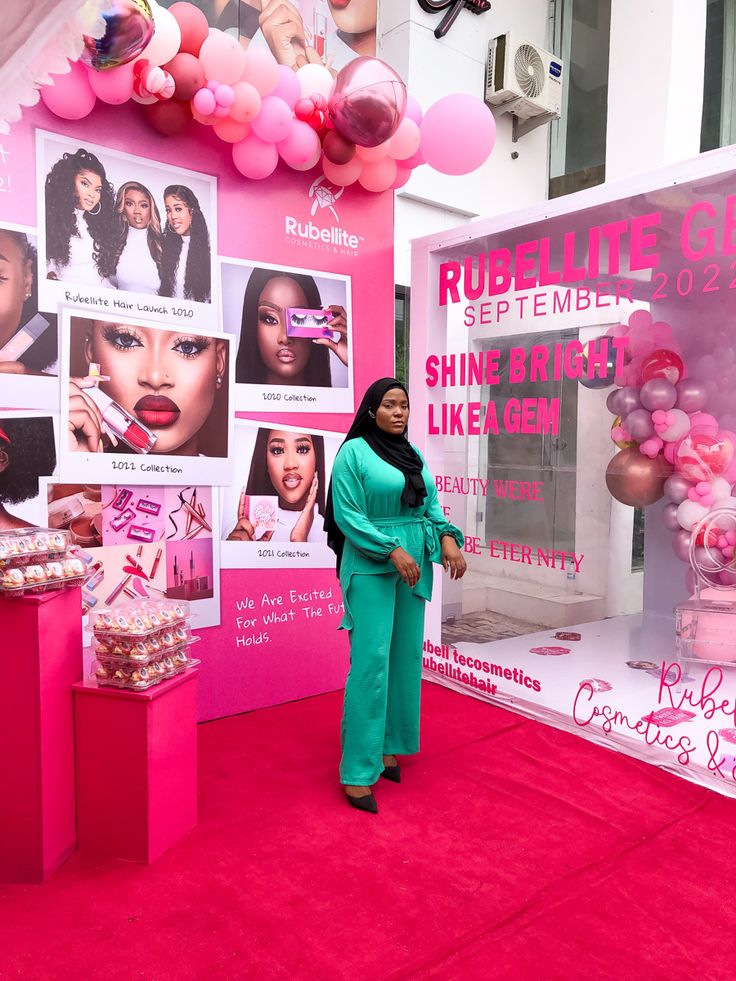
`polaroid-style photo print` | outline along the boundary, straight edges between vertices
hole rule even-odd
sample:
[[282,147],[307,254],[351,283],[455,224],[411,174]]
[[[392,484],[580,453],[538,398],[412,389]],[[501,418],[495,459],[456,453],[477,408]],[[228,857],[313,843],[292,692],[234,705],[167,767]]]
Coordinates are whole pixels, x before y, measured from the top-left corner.
[[46,527],[46,502],[44,494],[45,480],[55,475],[57,463],[57,442],[54,417],[38,413],[20,414],[2,411],[0,415],[0,533],[26,527]]
[[[136,486],[123,482],[113,485],[87,484],[63,484],[48,480],[43,489],[49,527],[66,529],[87,566],[88,578],[82,590],[83,614],[146,599],[185,599],[191,603],[197,627],[219,625],[219,544],[211,531],[220,523],[211,487],[182,487]],[[185,504],[191,507],[191,515],[184,510]]]
[[79,480],[111,484],[125,476],[134,484],[228,484],[232,476],[231,438],[232,420],[230,388],[232,375],[231,338],[225,335],[202,334],[128,318],[96,319],[65,309],[62,313],[62,369],[61,428],[65,435],[60,448],[62,481]]
[[196,322],[198,329],[219,330],[219,313],[216,250],[217,193],[215,177],[163,164],[100,146],[39,130],[37,134],[37,187],[38,209],[39,297],[42,310],[55,310],[58,304],[70,304],[110,318],[123,314],[166,322]]
[[335,555],[328,547],[324,527],[325,504],[332,465],[345,434],[310,430],[305,431],[293,426],[279,426],[236,419],[234,439],[237,467],[233,484],[222,489],[221,524],[221,561],[223,568],[289,567],[316,568],[334,567]]
[[221,261],[224,331],[235,338],[235,410],[242,411],[297,412],[352,412],[354,408],[353,389],[351,289],[349,277],[321,272],[275,266],[228,258]]
[[31,408],[58,411],[59,401],[57,317],[55,313],[39,313],[39,271],[36,230],[29,227],[0,222],[0,387],[2,404],[17,409]]

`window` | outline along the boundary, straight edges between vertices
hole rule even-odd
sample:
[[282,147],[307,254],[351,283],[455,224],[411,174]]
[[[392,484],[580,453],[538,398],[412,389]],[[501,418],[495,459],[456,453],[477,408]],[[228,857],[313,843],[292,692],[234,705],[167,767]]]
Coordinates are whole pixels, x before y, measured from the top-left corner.
[[555,5],[553,49],[565,62],[562,114],[560,120],[553,122],[551,132],[549,197],[553,198],[605,182],[605,168],[611,0],[557,0]]
[[734,107],[736,88],[734,49],[736,42],[736,0],[709,0],[707,9],[703,106],[700,148],[702,152],[730,144],[736,140],[736,111]]
[[409,299],[410,291],[408,287],[395,285],[395,378],[408,385],[409,351],[409,314],[410,306]]

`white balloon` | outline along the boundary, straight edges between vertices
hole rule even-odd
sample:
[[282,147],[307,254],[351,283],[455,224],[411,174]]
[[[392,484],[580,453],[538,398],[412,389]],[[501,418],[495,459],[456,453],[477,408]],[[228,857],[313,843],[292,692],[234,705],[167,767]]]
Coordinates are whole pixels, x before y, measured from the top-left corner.
[[695,524],[708,513],[708,508],[692,500],[686,499],[678,506],[677,513],[677,519],[681,527],[686,531],[690,531]]
[[325,99],[329,99],[334,82],[333,76],[328,69],[321,65],[315,64],[307,64],[298,69],[296,74],[301,86],[302,98],[307,98],[315,94],[322,94]]
[[181,33],[178,23],[168,9],[162,7],[155,3],[151,3],[154,23],[154,35],[149,43],[139,56],[140,59],[147,59],[152,65],[159,66],[168,62],[178,53],[181,42]]
[[731,485],[724,477],[717,477],[711,480],[711,493],[715,501],[719,501],[730,496],[731,492]]

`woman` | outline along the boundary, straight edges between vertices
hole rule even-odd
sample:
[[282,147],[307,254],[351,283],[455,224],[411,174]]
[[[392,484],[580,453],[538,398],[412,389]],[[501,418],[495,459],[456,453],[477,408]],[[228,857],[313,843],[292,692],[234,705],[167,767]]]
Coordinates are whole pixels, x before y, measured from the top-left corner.
[[183,185],[169,185],[164,192],[164,200],[167,222],[163,235],[162,250],[160,295],[209,303],[211,298],[211,255],[208,229],[197,198],[191,189]]
[[[236,363],[235,381],[239,383],[299,386],[306,387],[331,387],[329,352],[333,352],[345,366],[348,362],[347,317],[345,309],[337,304],[323,307],[316,281],[310,275],[255,267],[250,275],[244,296],[239,348]],[[287,308],[325,309],[333,314],[328,329],[339,334],[340,339],[295,337],[288,335],[286,313]]]
[[116,228],[113,187],[107,180],[103,165],[95,155],[81,148],[72,154],[66,152],[53,166],[46,179],[45,192],[47,278],[76,284],[99,286],[111,286],[110,278],[114,275],[116,258]]
[[[142,423],[155,437],[154,453],[182,456],[212,455],[212,444],[202,433],[212,414],[226,375],[227,353],[226,343],[215,338],[162,329],[99,321],[81,321],[89,326],[84,341],[84,358],[87,365],[98,364],[101,377],[100,389],[126,411],[133,421]],[[92,378],[70,378],[69,413],[70,449],[86,452],[125,452],[125,447],[111,439],[106,445],[102,439],[103,432],[109,433],[109,421],[90,393]],[[210,455],[202,452],[205,447],[210,448]]]
[[[36,271],[37,267],[37,252],[24,233],[0,228],[0,373],[56,373],[57,349],[56,316],[48,313],[39,323]],[[20,334],[22,341],[23,354],[16,356],[13,345],[6,349],[6,345]],[[21,333],[26,326],[30,329],[25,339]],[[39,335],[29,344],[35,334]]]
[[37,497],[39,492],[39,477],[52,475],[56,465],[56,457],[53,424],[50,417],[26,418],[0,418],[0,532],[30,526],[28,519],[8,513],[5,504],[14,505]]
[[340,778],[350,805],[375,814],[378,808],[370,787],[382,776],[400,782],[400,772],[396,754],[417,753],[419,746],[419,713],[424,604],[432,595],[432,561],[440,561],[454,580],[462,577],[466,569],[462,532],[446,520],[439,505],[433,479],[422,458],[407,438],[409,402],[405,387],[394,378],[381,378],[368,389],[333,465],[325,524],[329,545],[336,553],[345,611],[340,628],[350,630],[351,666],[345,687]]
[[115,205],[121,224],[116,267],[116,281],[119,289],[144,294],[158,295],[161,283],[162,234],[158,209],[149,190],[139,182],[128,181],[119,188]]
[[259,428],[247,483],[239,505],[238,521],[227,540],[254,541],[257,537],[253,524],[244,510],[244,496],[278,496],[277,524],[275,531],[267,531],[258,541],[326,542],[326,535],[323,529],[324,513],[325,462],[323,436]]

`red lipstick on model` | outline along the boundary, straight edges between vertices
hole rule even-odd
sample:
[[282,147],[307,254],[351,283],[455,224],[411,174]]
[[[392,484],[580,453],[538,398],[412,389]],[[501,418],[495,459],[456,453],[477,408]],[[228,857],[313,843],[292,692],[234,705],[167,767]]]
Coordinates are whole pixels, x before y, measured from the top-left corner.
[[[83,389],[84,393],[95,403],[100,410],[104,424],[120,439],[136,452],[143,454],[150,452],[158,438],[145,426],[132,417],[126,410],[100,389],[93,383]],[[90,379],[99,374],[99,366],[90,364]]]
[[346,9],[350,4],[351,0],[330,0],[330,6],[336,9]]
[[177,404],[167,397],[158,395],[146,395],[139,400],[134,407],[135,414],[145,425],[153,429],[168,428],[177,422],[181,411]]

